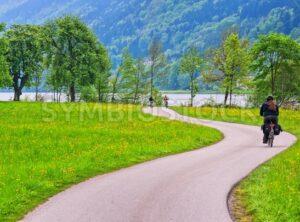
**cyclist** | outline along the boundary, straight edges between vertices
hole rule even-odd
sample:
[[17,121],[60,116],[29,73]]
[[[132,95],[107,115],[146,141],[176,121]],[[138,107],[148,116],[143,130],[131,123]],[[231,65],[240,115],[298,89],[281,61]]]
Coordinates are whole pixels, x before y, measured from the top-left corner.
[[168,104],[169,98],[168,99],[167,95],[165,95],[163,100],[164,100],[165,107],[168,108]]
[[154,99],[151,95],[149,99],[150,105],[150,107],[153,107],[154,101]]
[[265,131],[265,129],[266,125],[272,123],[276,125],[278,124],[279,109],[275,102],[273,97],[272,96],[268,96],[266,102],[262,104],[260,111],[260,115],[264,117],[264,133],[263,142],[265,145],[268,141],[268,132]]

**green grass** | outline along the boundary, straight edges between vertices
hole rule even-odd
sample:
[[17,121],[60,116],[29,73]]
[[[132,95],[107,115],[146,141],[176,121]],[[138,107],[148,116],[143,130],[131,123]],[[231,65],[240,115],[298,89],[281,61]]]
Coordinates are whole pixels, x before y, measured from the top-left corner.
[[214,129],[177,122],[142,114],[141,107],[129,105],[68,104],[38,103],[15,103],[9,102],[0,104],[0,221],[15,221],[19,219],[27,212],[51,196],[65,189],[70,186],[93,176],[105,173],[145,161],[171,154],[178,153],[202,147],[214,143],[222,138],[222,134]]
[[[292,147],[257,169],[246,179],[239,186],[239,194],[247,213],[251,215],[253,221],[264,222],[300,222],[300,141],[299,141]],[[176,107],[175,110],[185,115],[200,118],[255,125],[261,125],[262,120],[259,116],[259,109],[235,109],[213,108],[196,108]],[[300,138],[300,111],[282,110],[280,117],[280,123],[286,131],[288,131]],[[241,218],[241,221],[246,221],[245,218]]]

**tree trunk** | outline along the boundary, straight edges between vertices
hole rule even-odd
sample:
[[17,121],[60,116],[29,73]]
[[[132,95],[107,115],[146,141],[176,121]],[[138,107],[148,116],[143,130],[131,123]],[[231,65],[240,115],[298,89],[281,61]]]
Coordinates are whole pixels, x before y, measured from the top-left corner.
[[271,70],[271,87],[272,95],[276,94],[275,93],[275,88],[276,80],[275,80],[277,73],[277,69],[275,65],[272,65]]
[[224,105],[226,106],[228,98],[229,92],[228,86],[227,85],[225,92]]
[[191,102],[190,106],[193,107],[193,103],[194,89],[194,85],[193,78],[191,75],[191,81],[190,79],[191,83],[190,86],[191,84]]
[[137,82],[135,86],[134,100],[134,104],[136,104],[138,99],[139,89],[139,82]]
[[101,103],[101,92],[100,83],[98,83],[98,102]]
[[138,99],[138,92],[136,90],[134,97],[134,104],[136,104]]
[[114,103],[115,99],[116,90],[116,86],[114,83],[112,91],[112,95],[111,102]]
[[22,93],[21,94],[21,90],[18,88],[14,90],[14,101],[20,101],[20,97]]
[[115,101],[116,87],[114,84],[113,89],[111,101],[113,104]]
[[151,77],[150,84],[151,84],[150,89],[150,95],[152,98],[153,94],[153,73],[151,73]]
[[35,91],[35,101],[38,101],[38,86],[36,86]]
[[112,99],[111,100],[113,104],[115,100],[115,93],[112,94]]
[[60,104],[61,100],[61,90],[58,95],[58,101]]
[[56,91],[54,87],[53,92],[53,102],[56,102]]
[[152,60],[151,69],[151,74],[150,85],[151,83],[150,90],[150,96],[153,97],[153,89],[154,75],[154,59]]
[[231,77],[230,84],[230,88],[229,92],[230,96],[230,106],[232,106],[232,100],[233,86],[233,77]]
[[60,89],[62,88],[58,89],[58,97],[57,95],[58,99],[59,104],[61,101],[62,89]]
[[232,106],[232,87],[230,90],[230,106]]
[[14,84],[13,82],[14,92],[14,101],[20,101],[21,91],[19,85],[19,81],[18,77],[15,76],[13,80]]
[[136,102],[137,98],[136,100],[137,96],[135,95],[137,95],[135,91],[133,98],[133,104],[136,104]]
[[75,102],[76,98],[75,86],[74,82],[72,82],[70,88],[70,93],[69,91],[70,95],[71,102]]
[[273,72],[271,77],[272,81],[271,79],[272,83],[270,84],[272,84],[271,88],[272,92],[272,95],[276,94],[275,93],[275,75]]

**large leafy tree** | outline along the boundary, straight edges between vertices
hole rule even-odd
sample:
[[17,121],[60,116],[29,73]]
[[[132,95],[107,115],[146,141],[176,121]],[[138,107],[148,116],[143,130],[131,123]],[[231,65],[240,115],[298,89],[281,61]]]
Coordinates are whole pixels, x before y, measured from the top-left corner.
[[207,51],[208,66],[206,66],[206,71],[203,77],[206,82],[218,82],[224,90],[225,93],[224,104],[226,106],[229,96],[230,100],[230,106],[232,103],[232,96],[235,89],[247,83],[250,62],[248,41],[239,39],[239,37],[237,33],[233,31],[228,31],[230,32],[225,33],[222,41],[220,47],[215,49],[211,49]]
[[244,82],[245,78],[249,72],[250,59],[248,51],[248,42],[246,41],[241,41],[239,38],[238,34],[234,33],[231,33],[228,37],[225,42],[225,51],[226,57],[224,66],[226,75],[223,83],[226,88],[229,89],[230,105],[232,105],[232,97],[234,89],[239,85],[240,85]]
[[276,81],[275,88],[278,90],[275,90],[275,95],[279,103],[279,105],[290,102],[300,101],[300,74],[299,72],[300,68],[299,59],[297,63],[291,61],[284,65],[280,70],[280,74],[278,77],[278,81]]
[[[9,66],[7,60],[8,46],[8,42],[6,38],[4,37],[0,37],[0,87],[6,87],[11,86],[12,82],[11,76],[9,74]],[[0,36],[2,31],[3,32],[5,28],[5,25],[1,23],[0,24]]]
[[299,88],[300,82],[299,72],[300,66],[300,45],[289,37],[285,35],[276,33],[272,33],[266,36],[260,36],[259,40],[254,45],[252,49],[252,56],[253,60],[252,67],[256,74],[256,90],[259,101],[269,93],[277,97],[279,103],[283,103],[300,94]]
[[190,105],[193,106],[193,101],[196,94],[199,90],[197,82],[197,78],[199,77],[201,65],[203,64],[203,58],[199,52],[197,48],[191,48],[182,56],[180,64],[180,73],[189,75],[190,83],[190,87],[191,101]]
[[63,83],[69,94],[71,102],[75,102],[76,98],[76,90],[85,86],[94,85],[98,78],[98,82],[97,86],[101,87],[99,75],[104,74],[109,68],[109,60],[107,52],[95,35],[79,18],[72,16],[65,16],[50,22],[45,25],[45,31],[47,38],[48,46],[48,66],[54,71],[52,79],[59,76],[59,81],[53,81],[59,83],[60,87]]
[[43,61],[43,51],[42,42],[43,36],[41,30],[41,26],[31,25],[13,25],[5,34],[8,40],[9,49],[8,54],[8,59],[10,74],[13,80],[14,96],[14,101],[19,101],[22,94],[22,91],[25,86],[30,86],[32,83],[33,77],[35,73],[40,72]]

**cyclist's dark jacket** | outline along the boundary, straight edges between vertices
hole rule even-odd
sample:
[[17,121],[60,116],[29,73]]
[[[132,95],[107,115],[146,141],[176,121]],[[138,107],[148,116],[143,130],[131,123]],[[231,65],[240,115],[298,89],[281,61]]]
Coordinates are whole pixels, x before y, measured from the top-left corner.
[[272,110],[270,110],[268,105],[269,104],[265,103],[261,106],[260,113],[260,115],[265,117],[270,116],[279,116],[279,109],[277,105],[276,106],[276,111]]

